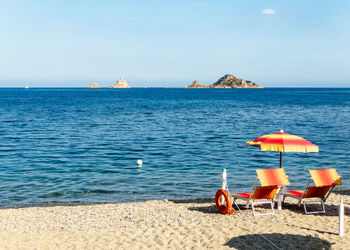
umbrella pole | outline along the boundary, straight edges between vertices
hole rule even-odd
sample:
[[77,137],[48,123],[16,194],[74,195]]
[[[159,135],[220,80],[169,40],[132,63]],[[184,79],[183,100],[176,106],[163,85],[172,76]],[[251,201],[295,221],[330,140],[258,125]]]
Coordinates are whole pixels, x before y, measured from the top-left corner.
[[282,166],[282,152],[280,152],[280,169]]

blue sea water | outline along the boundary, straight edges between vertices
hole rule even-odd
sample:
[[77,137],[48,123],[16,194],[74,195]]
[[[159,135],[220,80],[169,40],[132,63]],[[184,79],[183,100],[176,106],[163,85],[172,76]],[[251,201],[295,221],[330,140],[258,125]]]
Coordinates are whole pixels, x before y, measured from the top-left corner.
[[[350,183],[350,156],[349,152],[350,130],[350,89],[275,88],[255,89],[167,89],[163,88],[101,89],[34,89],[0,89],[0,207],[11,207],[50,202],[120,202],[150,199],[183,199],[201,197],[212,197],[221,185],[221,170],[226,167],[228,174],[228,183],[231,191],[249,191],[255,180],[256,168],[277,168],[279,164],[279,152],[262,152],[256,147],[245,148],[245,142],[265,134],[279,132],[282,128],[285,132],[301,136],[318,145],[320,153],[283,153],[283,166],[293,187],[303,188],[309,178],[308,169],[325,168],[336,168],[346,188]],[[140,158],[144,163],[142,168],[137,168],[136,162]]]

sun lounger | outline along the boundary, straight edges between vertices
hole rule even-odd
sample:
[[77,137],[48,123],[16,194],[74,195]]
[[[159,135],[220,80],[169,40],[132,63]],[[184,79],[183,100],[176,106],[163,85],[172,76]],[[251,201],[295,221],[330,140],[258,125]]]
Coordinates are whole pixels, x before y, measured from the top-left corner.
[[[263,215],[274,214],[274,204],[278,195],[279,195],[281,190],[283,186],[289,185],[289,182],[283,168],[277,169],[257,169],[256,171],[258,176],[255,182],[251,193],[238,193],[232,194],[233,201],[237,207],[235,200],[238,199],[242,199],[247,201],[247,208],[251,203],[253,215]],[[271,212],[267,213],[256,213],[254,205],[258,204],[271,204]],[[256,186],[258,179],[260,182],[261,186]]]
[[[299,201],[297,206],[300,206],[303,202],[305,214],[325,213],[325,208],[324,204],[329,195],[336,185],[343,185],[335,169],[320,169],[318,170],[309,170],[311,176],[306,187],[304,191],[298,190],[291,191],[287,191],[284,195],[285,196],[297,199]],[[307,209],[306,204],[310,203],[320,203],[321,207],[321,210],[314,211],[310,212]],[[316,186],[309,186],[311,181],[312,179],[315,185]]]

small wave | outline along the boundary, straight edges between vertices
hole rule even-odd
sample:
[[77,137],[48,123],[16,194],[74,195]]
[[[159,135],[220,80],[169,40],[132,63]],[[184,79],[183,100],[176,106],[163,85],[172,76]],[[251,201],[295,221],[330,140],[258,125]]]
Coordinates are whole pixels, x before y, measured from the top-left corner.
[[96,190],[89,190],[82,193],[89,194],[111,194],[120,193],[120,191],[112,190],[94,189]]
[[61,197],[67,194],[66,192],[51,192],[53,193],[49,193],[39,196],[41,198],[58,197]]
[[103,174],[107,173],[105,174],[110,173],[119,173],[119,171],[115,170],[108,170],[107,169],[99,171],[99,173],[105,173]]
[[13,152],[20,151],[18,149],[0,149],[0,152]]
[[1,122],[10,123],[15,123],[19,121],[16,120],[5,120]]

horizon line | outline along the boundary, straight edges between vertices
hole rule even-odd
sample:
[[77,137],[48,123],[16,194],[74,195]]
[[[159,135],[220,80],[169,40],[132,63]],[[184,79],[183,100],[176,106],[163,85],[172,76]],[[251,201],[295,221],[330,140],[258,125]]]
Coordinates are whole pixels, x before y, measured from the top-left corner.
[[148,88],[154,88],[175,89],[254,89],[275,88],[350,88],[350,86],[347,87],[343,86],[291,86],[269,86],[261,88],[188,88],[187,86],[183,87],[179,87],[153,86],[144,86],[125,88],[114,88],[106,87],[94,88],[90,88],[78,86],[67,87],[57,86],[52,86],[32,87],[27,87],[29,88],[23,87],[4,87],[0,86],[0,89],[49,89],[47,88],[56,89],[90,89],[94,90],[103,89],[122,89],[126,90],[127,89]]

